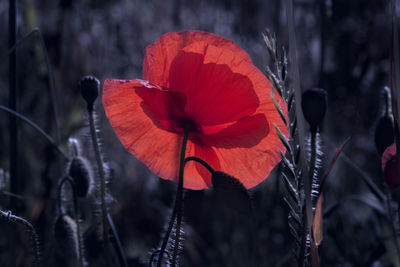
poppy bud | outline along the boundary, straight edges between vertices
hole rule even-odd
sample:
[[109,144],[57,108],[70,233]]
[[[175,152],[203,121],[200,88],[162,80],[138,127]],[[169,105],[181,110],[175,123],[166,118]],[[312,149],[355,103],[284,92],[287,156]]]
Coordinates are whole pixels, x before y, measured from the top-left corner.
[[88,108],[92,112],[94,103],[97,98],[99,94],[99,89],[100,83],[98,79],[96,77],[88,75],[82,78],[81,79],[79,83],[81,91],[82,96],[87,103],[88,107]]
[[313,88],[305,91],[302,95],[302,108],[304,116],[307,121],[310,125],[312,133],[316,131],[318,126],[321,124],[323,119],[326,112],[327,104],[327,93],[324,89],[318,88]]
[[75,138],[69,138],[68,141],[68,150],[70,158],[72,158],[81,155],[81,146],[79,140]]
[[400,185],[400,178],[398,166],[398,162],[396,152],[396,144],[393,144],[387,148],[384,152],[382,156],[382,168],[385,180],[388,185],[392,190]]
[[60,249],[68,254],[68,253],[77,255],[78,244],[77,235],[77,227],[76,223],[70,216],[65,214],[66,215],[60,215],[57,219],[54,228],[54,233],[55,239]]
[[212,175],[212,183],[218,199],[224,202],[223,204],[241,213],[247,214],[251,212],[252,208],[251,204],[250,197],[247,190],[243,185],[238,179],[223,172],[219,171],[215,171]]
[[376,147],[380,156],[381,155],[386,149],[388,147],[393,143],[394,139],[393,130],[394,132],[392,119],[388,116],[384,115],[386,116],[381,117],[376,127],[375,132],[375,137],[374,135]]
[[91,184],[93,180],[93,175],[92,170],[89,163],[84,158],[80,157],[74,157],[71,161],[69,167],[69,169],[68,173],[74,182],[75,187],[76,191],[78,197],[86,197],[88,193],[91,186]]

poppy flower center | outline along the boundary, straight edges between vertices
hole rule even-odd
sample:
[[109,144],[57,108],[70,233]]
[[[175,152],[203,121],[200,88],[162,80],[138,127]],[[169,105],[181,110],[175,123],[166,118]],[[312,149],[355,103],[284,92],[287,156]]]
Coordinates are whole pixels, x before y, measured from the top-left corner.
[[201,132],[201,127],[198,126],[196,122],[192,119],[188,117],[184,117],[179,120],[179,128],[184,129],[187,127],[188,128],[190,132]]

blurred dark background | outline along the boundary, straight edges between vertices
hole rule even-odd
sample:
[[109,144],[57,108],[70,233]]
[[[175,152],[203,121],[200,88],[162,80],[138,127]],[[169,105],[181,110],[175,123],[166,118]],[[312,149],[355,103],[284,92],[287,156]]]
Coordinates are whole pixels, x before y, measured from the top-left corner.
[[[339,203],[344,203],[324,219],[324,239],[320,248],[321,266],[392,266],[394,258],[390,235],[385,218],[371,206],[381,205],[361,180],[361,175],[368,175],[380,188],[384,189],[380,158],[375,148],[373,136],[377,121],[383,113],[383,86],[389,85],[391,37],[391,8],[386,0],[294,0],[296,30],[302,89],[321,87],[327,89],[329,105],[321,135],[322,149],[325,153],[322,169],[326,168],[336,148],[351,134],[353,139],[343,152],[350,161],[338,160],[326,184],[324,208]],[[285,6],[281,0],[212,0],[208,1],[158,0],[59,0],[20,0],[17,5],[18,40],[35,27],[39,27],[44,37],[54,74],[62,146],[65,150],[68,138],[75,137],[82,143],[83,154],[94,163],[88,128],[86,106],[80,95],[78,80],[85,75],[95,75],[102,81],[106,78],[132,79],[141,77],[142,63],[146,46],[166,32],[196,29],[215,33],[232,40],[248,52],[256,66],[264,71],[270,60],[261,35],[267,28],[276,33],[279,44],[287,47],[288,41]],[[224,203],[216,203],[210,190],[186,192],[185,225],[186,239],[181,259],[183,266],[292,266],[292,240],[287,223],[287,208],[282,198],[282,187],[277,168],[267,180],[251,190],[255,213],[253,218],[243,217],[225,208]],[[104,157],[112,171],[110,183],[110,210],[115,221],[130,266],[146,266],[150,250],[158,245],[174,198],[175,184],[159,179],[122,147],[105,116],[101,101],[97,101],[96,107]],[[20,198],[13,198],[19,208],[15,213],[31,221],[40,234],[45,266],[64,266],[63,253],[55,244],[53,226],[57,215],[56,204],[57,182],[61,175],[59,157],[46,140],[31,128],[20,122],[18,170]],[[30,118],[51,135],[55,136],[47,71],[39,39],[35,35],[17,47],[18,111]],[[5,266],[16,261],[19,266],[29,266],[31,260],[28,237],[21,227],[14,237],[18,247],[14,257],[10,252],[6,223],[2,223],[0,229],[0,265]],[[0,0],[0,104],[7,105],[8,93],[8,2]],[[0,167],[6,174],[9,169],[9,145],[8,116],[3,111],[0,115]],[[0,185],[0,208],[7,209],[10,203],[9,184],[3,174]],[[102,258],[96,250],[88,247],[87,252],[90,266],[104,266],[94,258]],[[90,215],[84,218],[83,229],[90,229]],[[357,194],[363,201],[353,201],[346,197]],[[83,212],[90,213],[91,205],[87,204]]]

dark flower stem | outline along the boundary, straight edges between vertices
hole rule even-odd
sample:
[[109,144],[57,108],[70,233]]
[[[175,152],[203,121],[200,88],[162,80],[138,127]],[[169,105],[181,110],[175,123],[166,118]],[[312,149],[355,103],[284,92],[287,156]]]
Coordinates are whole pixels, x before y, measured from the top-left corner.
[[176,229],[174,247],[172,258],[172,267],[176,267],[176,262],[179,245],[180,239],[182,217],[183,191],[184,165],[185,167],[185,155],[188,136],[189,128],[188,124],[185,128],[184,136],[183,138],[180,158],[179,173],[179,179],[178,186],[176,203],[177,207],[177,216]]
[[101,198],[102,220],[103,232],[103,238],[105,247],[107,247],[108,239],[108,229],[107,214],[107,210],[105,198],[106,192],[106,185],[104,168],[103,163],[100,152],[99,143],[94,121],[94,113],[93,108],[88,107],[89,118],[89,122],[92,141],[93,146],[94,148],[95,156],[101,181],[101,186],[100,190]]
[[81,267],[84,267],[84,261],[82,248],[82,244],[80,228],[79,213],[79,209],[75,184],[70,176],[66,176],[64,177],[63,177],[58,186],[58,195],[59,211],[60,217],[63,213],[62,208],[62,190],[64,183],[69,183],[71,187],[73,194],[74,212],[75,222],[77,226],[77,230],[78,250],[78,254],[79,252],[78,259]]
[[214,170],[208,163],[201,159],[196,157],[189,157],[185,159],[185,164],[190,161],[194,161],[200,163],[202,165],[212,174],[215,172]]
[[174,243],[174,247],[172,257],[172,267],[176,266],[176,260],[179,246],[180,236],[180,231],[182,216],[183,187],[183,180],[185,160],[185,156],[186,148],[188,137],[190,127],[187,125],[185,128],[181,149],[179,168],[179,177],[176,196],[175,202],[173,210],[165,236],[162,243],[158,258],[157,267],[161,267],[165,251],[176,217],[177,217],[176,227],[176,231]]

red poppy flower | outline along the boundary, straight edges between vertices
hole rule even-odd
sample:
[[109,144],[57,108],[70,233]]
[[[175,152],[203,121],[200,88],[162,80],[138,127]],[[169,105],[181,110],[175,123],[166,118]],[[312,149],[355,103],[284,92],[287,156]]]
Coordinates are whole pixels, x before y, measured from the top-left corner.
[[395,188],[399,186],[400,184],[400,177],[398,168],[398,164],[396,152],[396,144],[393,144],[387,148],[384,152],[382,156],[382,168],[384,175],[385,180],[389,187],[391,188]]
[[[178,181],[179,156],[185,125],[190,125],[190,130],[186,153],[186,157],[193,156],[203,159],[216,170],[223,171],[238,178],[246,188],[253,187],[265,179],[276,164],[280,161],[279,150],[285,152],[284,148],[275,132],[274,123],[282,130],[286,129],[270,97],[271,84],[261,71],[255,67],[246,52],[232,42],[217,35],[198,31],[187,31],[178,33],[168,33],[146,48],[146,53],[143,65],[143,79],[125,80],[106,79],[103,88],[103,101],[106,113],[115,131],[125,148],[148,166],[151,170],[162,178],[174,181]],[[195,162],[187,162],[185,169],[184,188],[203,189],[211,186],[211,175],[203,166]],[[278,104],[281,98],[276,97]]]

